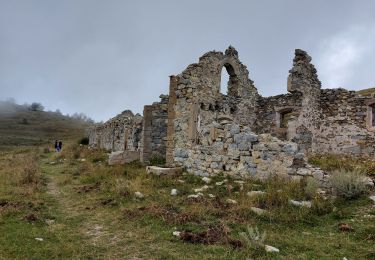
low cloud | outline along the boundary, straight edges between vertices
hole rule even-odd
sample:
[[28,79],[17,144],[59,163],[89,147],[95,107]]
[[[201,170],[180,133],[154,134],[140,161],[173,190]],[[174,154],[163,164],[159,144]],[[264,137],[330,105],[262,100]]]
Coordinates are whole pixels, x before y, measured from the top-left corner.
[[365,67],[369,60],[374,58],[375,54],[375,49],[373,43],[375,36],[375,27],[361,26],[352,27],[345,31],[337,34],[327,40],[322,42],[320,46],[320,56],[317,60],[317,64],[319,64],[319,73],[321,78],[324,83],[324,87],[329,88],[343,87],[356,88],[360,87],[365,88],[370,86],[354,86],[353,83],[357,82],[358,72],[363,67]]

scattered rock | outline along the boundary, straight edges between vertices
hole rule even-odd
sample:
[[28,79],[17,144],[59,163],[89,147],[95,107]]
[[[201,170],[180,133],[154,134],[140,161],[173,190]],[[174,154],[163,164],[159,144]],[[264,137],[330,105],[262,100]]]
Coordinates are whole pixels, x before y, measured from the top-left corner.
[[201,193],[196,193],[198,194],[194,194],[188,195],[188,198],[196,198],[194,199],[205,196]]
[[212,194],[208,194],[209,197],[211,198],[215,198],[216,196]]
[[216,182],[215,184],[216,186],[220,186],[227,182],[229,180],[226,179],[220,182]]
[[272,246],[266,245],[265,246],[265,251],[268,252],[280,252],[280,250],[279,249]]
[[250,210],[258,215],[263,215],[267,213],[267,211],[263,209],[255,207],[251,207]]
[[312,204],[310,201],[303,201],[289,200],[289,203],[295,206],[304,207],[306,207],[311,208]]
[[173,236],[180,237],[181,233],[180,231],[173,231],[172,235],[173,233]]
[[44,239],[42,238],[35,238],[35,240],[40,241],[44,241]]
[[198,193],[196,192],[202,192],[210,188],[209,186],[205,185],[204,186],[200,188],[194,189],[194,192]]
[[229,197],[226,201],[227,203],[232,204],[237,204],[237,201],[232,199],[229,199]]
[[139,199],[143,199],[144,198],[144,194],[142,194],[142,193],[138,191],[134,193],[135,197]]
[[79,161],[84,162],[87,160],[84,158],[83,158]]
[[362,180],[365,185],[369,187],[374,187],[374,182],[370,177],[366,176],[365,178],[364,176]]
[[166,168],[155,166],[147,166],[146,168],[146,172],[150,174],[154,174],[158,176],[163,175],[171,175],[180,174],[183,172],[183,168],[181,167]]
[[185,181],[180,179],[176,181],[180,182],[178,183],[185,183]]
[[172,189],[171,192],[172,197],[173,196],[177,196],[178,192],[178,190],[176,189]]
[[205,177],[203,177],[202,180],[204,182],[207,184],[209,184],[211,182],[211,178]]
[[247,191],[247,196],[252,197],[253,197],[265,194],[265,192],[263,191],[249,191],[248,193]]
[[51,219],[46,219],[45,221],[47,225],[51,225],[55,224],[55,220]]
[[373,196],[369,196],[369,199],[373,201],[375,204],[375,195],[371,195]]

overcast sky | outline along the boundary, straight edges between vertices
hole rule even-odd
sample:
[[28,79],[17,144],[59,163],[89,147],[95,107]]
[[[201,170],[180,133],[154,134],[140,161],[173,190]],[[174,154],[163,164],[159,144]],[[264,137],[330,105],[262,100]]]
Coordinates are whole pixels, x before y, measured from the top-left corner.
[[375,87],[375,0],[317,0],[229,1],[211,0],[168,1],[62,0],[0,0],[0,100],[14,97],[17,103],[41,102],[47,109],[54,110],[59,109],[64,113],[82,112],[98,121],[107,119],[126,109],[142,113],[143,105],[158,101],[160,93],[168,94],[169,75],[178,74],[207,51],[214,50],[224,51],[231,44],[238,50],[240,59],[249,69],[251,77],[262,96],[274,95],[286,92],[286,81],[296,47],[304,49],[311,55],[324,88],[344,87],[350,89],[359,89]]

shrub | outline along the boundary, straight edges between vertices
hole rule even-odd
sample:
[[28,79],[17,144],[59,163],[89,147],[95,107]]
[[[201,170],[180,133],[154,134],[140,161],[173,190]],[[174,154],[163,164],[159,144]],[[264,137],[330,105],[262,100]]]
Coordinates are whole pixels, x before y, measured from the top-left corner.
[[32,111],[42,111],[44,110],[44,106],[40,103],[34,102],[30,105],[29,109]]
[[166,163],[165,159],[159,156],[154,155],[151,159],[150,157],[149,164],[149,165],[154,166],[160,166],[165,165],[165,161]]
[[308,199],[312,199],[312,198],[316,197],[316,193],[318,188],[319,188],[319,183],[316,179],[312,178],[308,178],[306,181],[305,192],[305,194]]
[[79,140],[79,144],[84,145],[88,145],[89,143],[89,138],[87,137],[83,137],[83,138]]
[[259,228],[257,227],[254,228],[249,225],[247,227],[247,232],[240,232],[239,234],[241,237],[245,245],[249,248],[257,249],[259,248],[263,248],[266,237],[266,233],[265,231],[261,232],[257,229]]
[[337,170],[332,173],[331,178],[331,183],[334,191],[336,195],[345,199],[352,199],[356,198],[365,193],[366,193],[367,189],[365,184],[363,180],[363,175],[358,171],[352,170],[354,171],[339,171]]

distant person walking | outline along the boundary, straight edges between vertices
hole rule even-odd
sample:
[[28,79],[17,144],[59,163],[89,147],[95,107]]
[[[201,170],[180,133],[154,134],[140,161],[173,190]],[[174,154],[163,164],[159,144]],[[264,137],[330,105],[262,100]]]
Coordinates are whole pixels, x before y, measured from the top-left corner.
[[58,140],[55,140],[55,144],[54,147],[57,152],[58,152]]
[[62,141],[60,140],[58,144],[59,151],[63,150],[62,149]]

